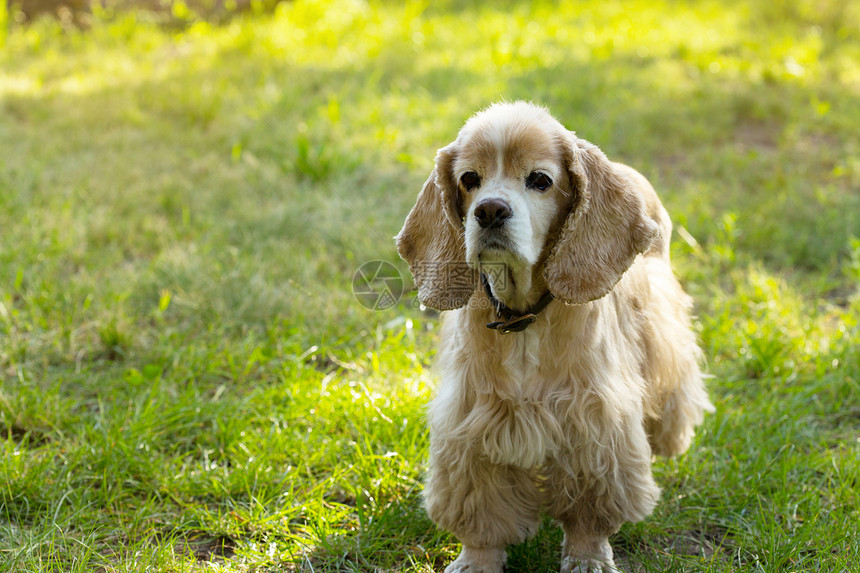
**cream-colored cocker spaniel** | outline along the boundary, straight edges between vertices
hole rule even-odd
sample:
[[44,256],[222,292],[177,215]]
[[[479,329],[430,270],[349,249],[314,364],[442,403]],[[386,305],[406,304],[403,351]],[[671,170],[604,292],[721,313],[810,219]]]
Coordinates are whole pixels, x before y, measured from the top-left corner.
[[502,572],[508,546],[536,532],[542,511],[557,520],[565,531],[561,571],[614,571],[613,554],[608,539],[624,523],[646,518],[658,502],[659,490],[651,474],[652,453],[668,456],[685,452],[704,411],[712,411],[698,363],[700,352],[689,324],[691,301],[672,274],[669,257],[671,222],[650,183],[634,169],[611,161],[594,145],[575,136],[545,110],[527,102],[496,104],[469,119],[454,142],[439,151],[434,168],[396,240],[399,253],[409,264],[423,305],[452,312],[444,314],[437,361],[442,383],[428,413],[431,439],[430,468],[425,490],[426,509],[436,524],[457,534],[464,548],[446,572]]

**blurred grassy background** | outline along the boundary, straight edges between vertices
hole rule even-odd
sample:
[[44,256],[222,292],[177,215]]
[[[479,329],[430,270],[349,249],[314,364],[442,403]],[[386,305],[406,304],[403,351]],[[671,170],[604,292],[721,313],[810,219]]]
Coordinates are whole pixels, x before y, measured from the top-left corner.
[[[694,449],[684,458],[656,464],[665,499],[651,520],[623,529],[613,543],[629,570],[836,570],[857,560],[860,333],[860,9],[855,2],[770,2],[386,3],[361,1],[250,3],[248,9],[206,12],[190,2],[27,15],[15,7],[5,12],[0,59],[0,426],[4,451],[0,467],[0,562],[10,570],[276,570],[428,570],[441,567],[456,551],[456,541],[429,524],[418,505],[426,442],[421,413],[433,382],[427,371],[437,318],[415,310],[411,294],[393,309],[372,313],[356,303],[351,292],[352,273],[365,261],[398,261],[392,241],[431,166],[435,150],[452,140],[465,118],[494,100],[523,98],[543,103],[567,126],[650,177],[677,225],[672,252],[679,277],[697,301],[697,320],[719,412],[709,418]],[[557,532],[548,526],[538,539],[513,550],[512,570],[557,569]]]

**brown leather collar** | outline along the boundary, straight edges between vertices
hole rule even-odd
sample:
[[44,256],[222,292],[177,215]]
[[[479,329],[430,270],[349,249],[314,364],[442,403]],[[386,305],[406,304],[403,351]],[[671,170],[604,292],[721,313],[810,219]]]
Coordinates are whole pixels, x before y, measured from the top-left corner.
[[486,324],[487,328],[497,330],[503,334],[511,332],[520,332],[526,329],[530,325],[537,320],[537,315],[545,309],[554,298],[551,292],[547,291],[539,300],[539,301],[524,313],[520,313],[505,306],[503,302],[499,300],[493,295],[486,275],[482,273],[481,280],[487,295],[491,301],[495,309],[497,317],[504,320]]

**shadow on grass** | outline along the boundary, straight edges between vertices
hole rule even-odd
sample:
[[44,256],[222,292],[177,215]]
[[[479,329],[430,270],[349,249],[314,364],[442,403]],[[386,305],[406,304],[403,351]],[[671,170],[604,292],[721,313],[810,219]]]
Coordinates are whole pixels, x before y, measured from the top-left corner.
[[[420,507],[412,503],[382,515],[357,532],[331,535],[314,548],[289,561],[303,570],[302,565],[312,566],[314,571],[341,571],[345,569],[367,571],[392,570],[405,562],[429,564],[435,572],[443,570],[459,553],[460,545],[451,534],[437,530]],[[620,533],[610,538],[616,563],[624,572],[641,573],[661,571],[698,571],[707,565],[711,571],[732,571],[734,544],[726,529],[716,526],[706,530],[684,530],[646,534],[646,526],[626,526]],[[507,547],[508,555],[505,570],[509,573],[556,573],[560,568],[563,533],[560,527],[549,518],[545,518],[538,532],[524,542]],[[375,541],[361,542],[361,536]]]

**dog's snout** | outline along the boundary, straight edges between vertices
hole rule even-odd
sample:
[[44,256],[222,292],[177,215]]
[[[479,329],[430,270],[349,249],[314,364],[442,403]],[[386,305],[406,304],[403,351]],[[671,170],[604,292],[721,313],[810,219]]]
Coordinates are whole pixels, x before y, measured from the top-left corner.
[[510,205],[505,200],[494,198],[481,200],[476,206],[474,210],[474,214],[481,228],[488,229],[498,228],[508,219],[513,215]]

